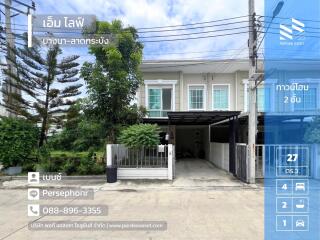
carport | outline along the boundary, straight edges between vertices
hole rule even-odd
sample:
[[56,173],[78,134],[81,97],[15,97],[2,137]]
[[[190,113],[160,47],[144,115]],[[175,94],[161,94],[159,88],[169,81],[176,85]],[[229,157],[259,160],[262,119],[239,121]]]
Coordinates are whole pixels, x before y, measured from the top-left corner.
[[177,111],[175,112],[168,112],[168,118],[145,118],[143,122],[146,123],[157,123],[166,131],[169,138],[168,142],[175,145],[177,165],[176,168],[177,176],[179,176],[179,170],[184,169],[184,171],[195,169],[194,175],[195,174],[200,176],[201,171],[206,172],[210,167],[214,168],[210,160],[213,153],[211,152],[212,126],[214,124],[227,123],[229,126],[228,134],[229,146],[228,161],[229,169],[225,169],[235,174],[235,150],[236,144],[237,126],[239,111]]

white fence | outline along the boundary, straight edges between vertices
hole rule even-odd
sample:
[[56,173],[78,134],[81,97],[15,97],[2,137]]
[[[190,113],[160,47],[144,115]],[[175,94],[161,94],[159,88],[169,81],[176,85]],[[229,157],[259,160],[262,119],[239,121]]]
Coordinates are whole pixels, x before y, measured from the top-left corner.
[[128,148],[123,145],[117,144],[107,144],[107,166],[117,166],[118,170],[118,179],[166,179],[173,180],[175,173],[175,148],[173,144],[165,145],[161,145],[153,147],[138,149],[134,149]]
[[[255,174],[256,178],[264,178],[268,176],[275,176],[277,168],[277,164],[276,160],[280,158],[279,154],[286,156],[293,152],[299,153],[300,158],[309,162],[305,163],[309,166],[308,171],[308,175],[313,176],[313,177],[317,176],[317,169],[320,169],[320,165],[317,160],[320,155],[320,150],[318,155],[317,152],[317,145],[297,144],[282,144],[278,145],[272,144],[262,145],[264,144],[257,144],[256,149]],[[237,177],[244,181],[247,181],[248,171],[248,148],[247,144],[242,143],[238,143],[236,149],[236,173]]]
[[[316,156],[311,154],[314,154],[314,149],[316,145],[304,144],[281,144],[279,145],[269,144],[267,145],[256,145],[256,178],[263,178],[267,176],[273,176],[277,170],[276,166],[277,166],[276,160],[280,161],[280,155],[285,156],[292,153],[296,153],[299,155],[299,159],[305,160],[308,167],[308,173],[305,173],[309,176],[314,174],[310,171],[313,166]],[[302,161],[297,161],[296,164],[300,164],[298,163]]]

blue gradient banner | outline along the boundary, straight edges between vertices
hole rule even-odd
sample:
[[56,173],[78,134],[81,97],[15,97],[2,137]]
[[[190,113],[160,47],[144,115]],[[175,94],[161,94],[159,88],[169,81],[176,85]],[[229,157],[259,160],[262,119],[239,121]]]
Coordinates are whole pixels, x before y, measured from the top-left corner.
[[264,59],[264,99],[268,106],[265,110],[264,119],[264,145],[265,207],[265,240],[320,240],[320,161],[320,79],[320,0],[314,0],[303,1],[293,0],[283,1],[283,7],[280,1],[265,0],[265,15],[258,18],[263,24],[265,29],[261,33],[265,34]]

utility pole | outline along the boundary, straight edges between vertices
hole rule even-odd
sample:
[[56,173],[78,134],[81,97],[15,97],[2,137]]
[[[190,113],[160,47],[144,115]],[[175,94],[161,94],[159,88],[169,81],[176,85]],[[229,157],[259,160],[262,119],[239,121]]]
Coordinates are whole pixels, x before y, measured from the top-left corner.
[[[4,89],[8,94],[7,96],[3,96],[4,100],[10,105],[13,105],[13,99],[9,94],[16,94],[21,95],[21,90],[15,87],[16,83],[15,79],[11,76],[17,76],[16,59],[16,55],[13,50],[15,47],[15,36],[12,31],[11,22],[11,18],[16,16],[20,14],[27,15],[28,17],[28,45],[30,45],[30,38],[32,38],[32,10],[35,10],[35,4],[33,0],[31,5],[24,3],[19,0],[5,0],[5,3],[0,2],[0,5],[5,7],[5,19],[6,49],[7,53],[6,58],[6,67],[9,74],[7,78],[6,84],[2,84]],[[12,7],[12,2],[16,3],[20,6],[27,8],[27,12],[21,10],[15,7]],[[8,116],[13,116],[15,115],[9,111]],[[17,13],[11,15],[11,9],[12,10]]]
[[[20,92],[15,86],[14,88],[15,80],[10,76],[12,75],[16,75],[17,71],[15,64],[16,60],[16,56],[13,50],[15,46],[15,37],[12,31],[11,22],[11,12],[12,0],[5,0],[5,30],[6,36],[7,54],[6,58],[7,66],[7,71],[11,75],[7,76],[10,80],[3,86],[9,94],[20,94]],[[12,105],[13,98],[9,95],[7,96],[3,96],[8,103]],[[14,114],[9,112],[9,116],[11,116]]]
[[255,148],[256,144],[257,122],[257,118],[256,95],[256,60],[257,56],[256,52],[257,36],[255,21],[255,9],[254,0],[249,0],[249,39],[248,43],[249,47],[249,58],[250,62],[249,75],[249,107],[248,130],[248,164],[247,166],[248,170],[248,174],[247,178],[248,182],[252,184],[255,183],[255,163],[256,159]]

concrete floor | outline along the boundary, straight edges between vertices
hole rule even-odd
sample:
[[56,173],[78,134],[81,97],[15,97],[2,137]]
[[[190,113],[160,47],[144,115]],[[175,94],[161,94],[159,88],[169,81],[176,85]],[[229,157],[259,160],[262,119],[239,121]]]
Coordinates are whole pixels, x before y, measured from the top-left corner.
[[[109,211],[108,216],[92,217],[44,217],[40,219],[27,217],[27,195],[27,185],[21,182],[5,182],[0,191],[0,240],[41,240],[45,239],[54,240],[105,240],[119,240],[155,240],[159,239],[172,240],[188,239],[205,240],[258,240],[263,239],[263,188],[253,187],[242,183],[226,172],[218,169],[204,160],[192,159],[185,159],[176,163],[176,181],[119,181],[114,184],[107,184],[103,181],[78,181],[64,182],[64,185],[80,186],[93,188],[96,192],[94,200],[72,200],[72,204],[108,204]],[[82,221],[166,221],[168,227],[166,231],[30,231],[26,225],[31,221],[60,221],[58,220]],[[41,200],[39,204],[71,204],[70,200],[54,200],[49,201]],[[9,189],[15,186],[24,189]]]
[[[129,188],[145,190],[146,189],[161,189],[165,190],[170,189],[180,189],[203,188],[223,188],[221,187],[229,188],[233,187],[256,188],[257,186],[248,185],[240,181],[227,172],[219,169],[206,160],[196,159],[181,159],[176,162],[176,175],[174,181],[160,180],[120,180],[113,184],[107,184],[105,176],[92,177],[88,176],[84,179],[70,179],[59,182],[43,184],[43,186],[57,187],[70,186],[86,186],[104,190],[121,190]],[[26,178],[22,179],[18,179],[10,181],[6,181],[2,183],[3,187],[8,188],[27,188],[28,184]]]
[[196,186],[200,185],[205,186],[223,186],[227,187],[236,186],[241,186],[245,185],[230,174],[216,167],[211,163],[205,160],[201,159],[181,159],[176,162],[176,178],[173,185],[178,186]]
[[[168,226],[167,231],[32,231],[27,228],[28,222],[35,219],[27,216],[26,210],[27,206],[27,190],[0,190],[0,240],[41,240],[45,239],[52,240],[111,240],[116,239],[127,240],[155,240],[159,239],[174,240],[186,240],[190,239],[203,240],[263,240],[263,190],[246,190],[240,189],[202,190],[181,190],[115,191],[97,191],[94,200],[86,201],[75,200],[71,204],[107,204],[109,208],[109,216],[101,217],[44,217],[37,221],[57,221],[61,220],[92,221],[137,221],[141,220],[148,221],[166,221]],[[54,204],[66,204],[68,201],[55,200]],[[53,202],[42,200],[39,204],[53,204]]]

